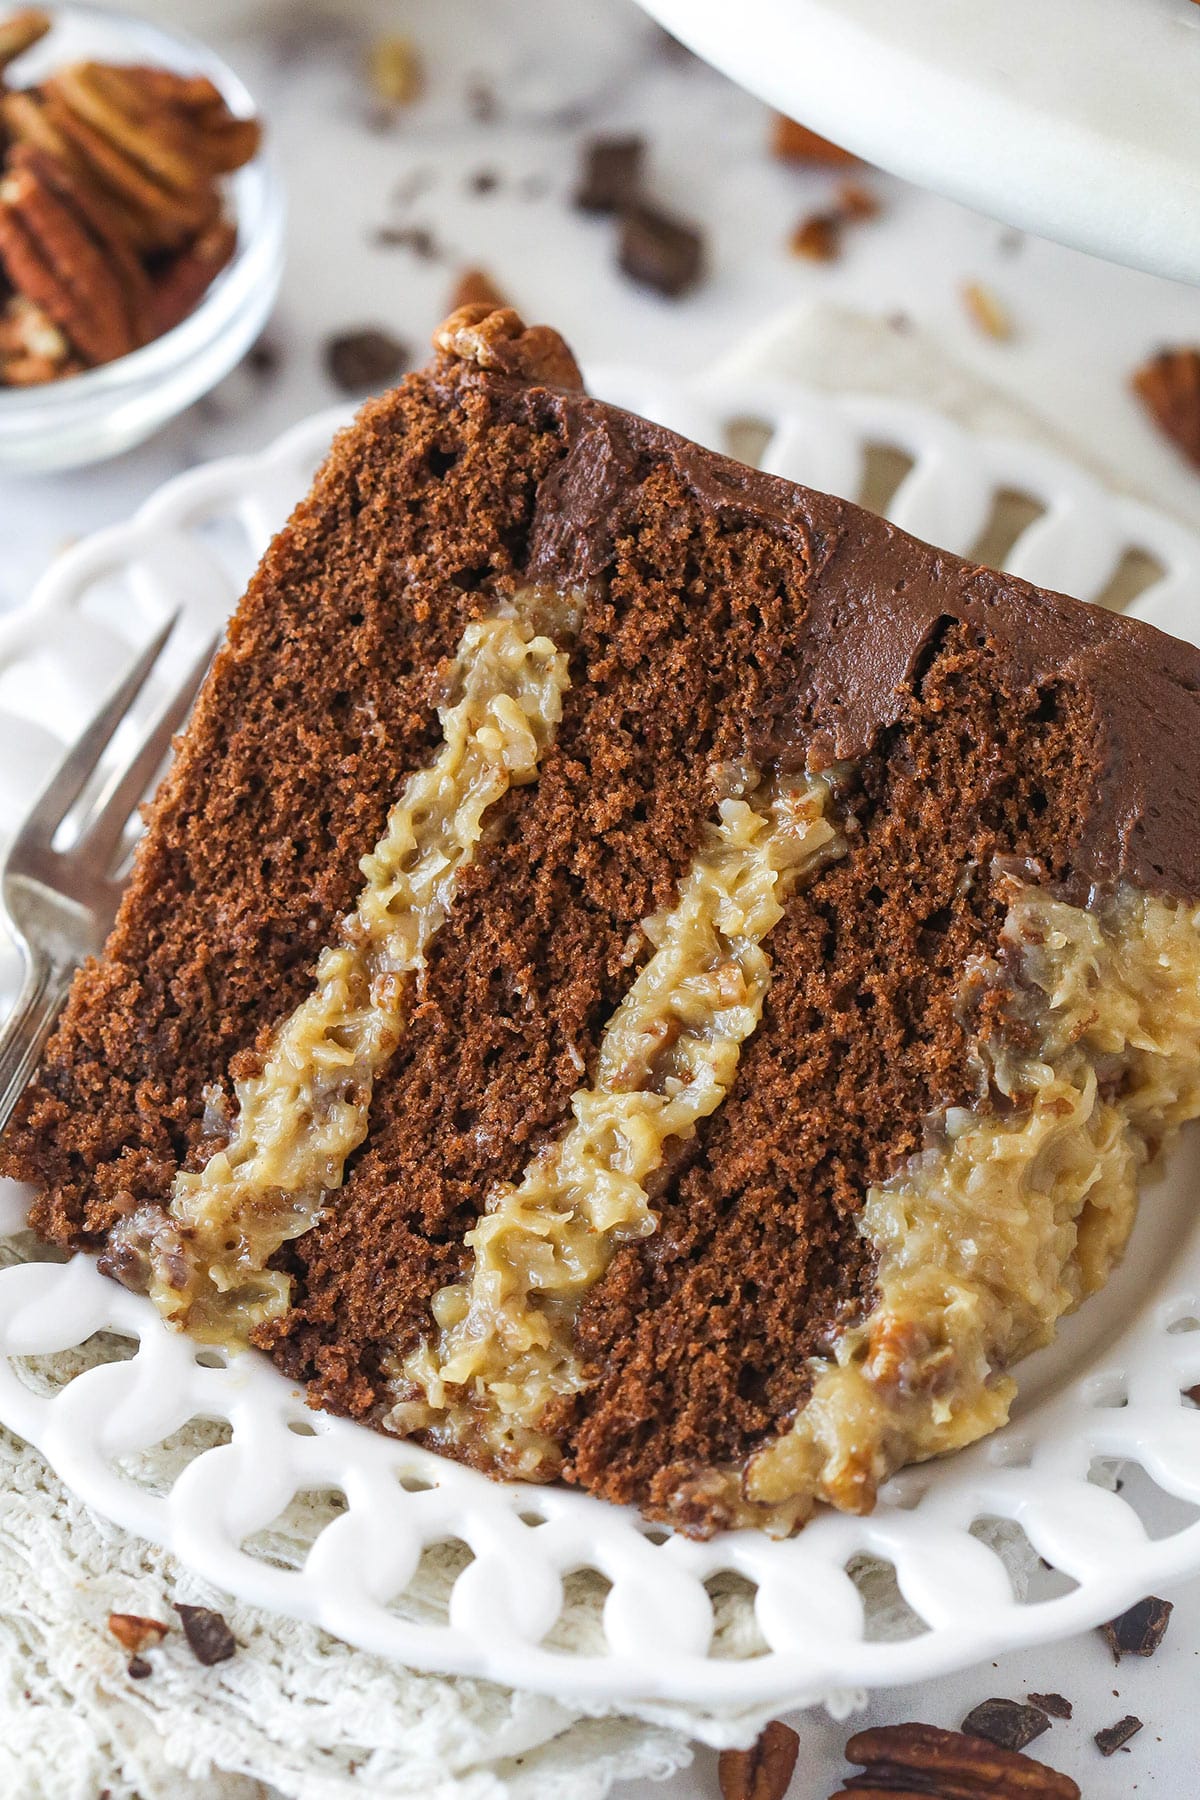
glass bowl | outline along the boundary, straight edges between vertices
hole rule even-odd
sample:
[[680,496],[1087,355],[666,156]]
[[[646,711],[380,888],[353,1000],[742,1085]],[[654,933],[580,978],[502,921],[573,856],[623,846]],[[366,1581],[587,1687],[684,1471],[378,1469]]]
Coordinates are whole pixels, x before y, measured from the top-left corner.
[[[283,263],[285,207],[280,178],[269,146],[227,180],[227,202],[236,220],[239,241],[233,257],[186,319],[153,342],[111,363],[63,380],[29,388],[0,388],[0,470],[23,472],[75,467],[109,458],[146,438],[216,384],[245,355],[264,325],[278,292]],[[103,6],[67,5],[47,8],[55,24],[52,32],[12,66],[16,85],[35,81],[62,64],[86,58],[120,62],[157,64],[210,77],[235,115],[251,115],[256,109],[244,84],[222,60],[192,37]]]

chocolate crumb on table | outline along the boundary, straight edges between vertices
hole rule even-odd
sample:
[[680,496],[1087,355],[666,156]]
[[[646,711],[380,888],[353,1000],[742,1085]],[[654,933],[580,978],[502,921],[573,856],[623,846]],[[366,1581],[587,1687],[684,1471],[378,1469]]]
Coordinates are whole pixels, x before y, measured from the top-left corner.
[[1070,1721],[1073,1713],[1072,1703],[1060,1694],[1052,1692],[1048,1693],[1031,1693],[1026,1696],[1031,1705],[1056,1718]]
[[639,135],[618,136],[598,136],[585,142],[580,177],[573,196],[573,203],[579,210],[601,214],[622,213],[635,203],[641,190],[645,140]]
[[1095,1733],[1094,1740],[1103,1755],[1107,1757],[1112,1755],[1118,1750],[1124,1748],[1132,1737],[1143,1728],[1143,1722],[1134,1715],[1127,1715],[1114,1724]]
[[984,1738],[1004,1749],[1019,1751],[1050,1728],[1050,1720],[1045,1710],[1034,1704],[1024,1704],[1005,1698],[991,1698],[977,1705],[962,1721],[962,1730],[971,1735]]
[[386,225],[376,228],[372,235],[372,242],[377,248],[410,250],[419,260],[432,262],[439,260],[443,253],[432,231],[427,227],[419,225],[397,226]]
[[642,203],[625,213],[622,219],[618,251],[619,266],[631,279],[668,297],[678,298],[698,284],[704,272],[705,258],[703,237],[698,230],[655,207]]
[[354,331],[336,334],[327,341],[324,358],[326,370],[331,380],[346,393],[361,394],[385,387],[399,377],[411,359],[410,347],[382,328],[365,327]]
[[203,1666],[212,1666],[232,1658],[238,1649],[237,1642],[223,1615],[213,1609],[176,1602],[175,1610],[179,1613],[184,1634],[195,1657]]
[[1099,1628],[1109,1645],[1116,1664],[1125,1653],[1148,1658],[1158,1649],[1165,1635],[1173,1608],[1173,1603],[1150,1595]]
[[1180,346],[1164,349],[1140,366],[1130,378],[1133,389],[1156,425],[1190,462],[1200,468],[1200,346]]
[[784,1800],[794,1773],[800,1741],[795,1731],[781,1721],[771,1721],[749,1750],[723,1750],[718,1760],[718,1777],[722,1800]]

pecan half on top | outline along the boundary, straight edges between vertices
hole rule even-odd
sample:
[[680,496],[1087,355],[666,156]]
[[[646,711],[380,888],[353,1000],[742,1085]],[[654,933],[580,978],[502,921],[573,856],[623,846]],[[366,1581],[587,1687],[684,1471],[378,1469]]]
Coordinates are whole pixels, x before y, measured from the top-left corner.
[[[66,65],[32,88],[0,88],[0,383],[30,383],[106,363],[150,341],[185,317],[235,250],[236,231],[223,212],[222,178],[254,155],[261,139],[258,122],[234,116],[211,80],[162,68],[89,62]],[[46,29],[45,15],[25,13],[0,24],[0,68]]]

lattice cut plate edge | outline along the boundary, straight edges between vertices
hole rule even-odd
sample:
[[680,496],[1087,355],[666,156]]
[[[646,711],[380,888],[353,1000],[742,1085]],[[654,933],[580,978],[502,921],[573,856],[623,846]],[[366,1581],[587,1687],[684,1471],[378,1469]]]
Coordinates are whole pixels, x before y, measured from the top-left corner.
[[[697,1545],[571,1490],[500,1485],[415,1447],[306,1409],[301,1394],[257,1354],[228,1361],[166,1330],[149,1304],[101,1277],[90,1260],[17,1262],[0,1271],[0,1421],[39,1449],[79,1498],[243,1600],[320,1624],[351,1643],[422,1668],[528,1686],[587,1710],[620,1707],[677,1718],[714,1743],[744,1734],[747,1717],[865,1687],[915,1681],[1088,1627],[1171,1580],[1200,1570],[1200,1414],[1182,1394],[1200,1379],[1200,1228],[1192,1219],[1200,1140],[1190,1136],[1147,1198],[1128,1258],[1107,1289],[1067,1324],[1056,1347],[1028,1361],[1012,1424],[972,1451],[898,1476],[869,1520],[823,1515],[788,1543],[745,1532]],[[987,538],[1001,493],[1027,497],[1006,564],[1029,578],[1097,599],[1133,554],[1145,583],[1129,609],[1182,636],[1200,636],[1200,539],[1141,505],[1110,493],[1074,465],[1030,445],[984,440],[910,404],[859,396],[829,398],[774,380],[669,382],[634,371],[608,371],[592,389],[720,448],[752,446],[771,471],[856,496],[880,465],[904,472],[885,509],[897,523],[967,555]],[[260,456],[229,458],[171,481],[129,524],[100,533],[60,557],[23,611],[0,622],[0,841],[11,832],[67,739],[159,616],[181,599],[195,640],[232,606],[247,574],[345,416],[340,411],[301,424]],[[277,1566],[244,1548],[297,1494],[327,1489],[345,1499],[298,1569]],[[120,1464],[198,1419],[227,1420],[232,1440],[198,1454],[165,1494],[146,1490]],[[553,1648],[544,1641],[560,1621],[564,1578],[584,1569],[604,1578],[603,1652]],[[758,1655],[714,1654],[711,1584],[732,1574],[753,1589]],[[917,1635],[884,1639],[850,1572],[866,1557],[891,1565]],[[987,1536],[995,1519],[1051,1566],[1060,1593],[1026,1604]],[[411,1599],[423,1550],[450,1541],[467,1546],[443,1616]],[[54,1393],[33,1391],[26,1359],[81,1347],[99,1333],[115,1334],[94,1364]],[[1140,1464],[1148,1479],[1117,1495],[1095,1478],[1116,1459]],[[24,1217],[22,1191],[6,1184],[0,1229],[15,1235]],[[1139,1512],[1132,1488],[1154,1496]]]

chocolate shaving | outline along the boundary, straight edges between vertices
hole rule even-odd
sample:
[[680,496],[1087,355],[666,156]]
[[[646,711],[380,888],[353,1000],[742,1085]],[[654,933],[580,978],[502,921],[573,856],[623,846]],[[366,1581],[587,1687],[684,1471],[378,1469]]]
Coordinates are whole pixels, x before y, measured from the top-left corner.
[[1112,1651],[1114,1662],[1119,1662],[1122,1654],[1133,1654],[1147,1658],[1157,1650],[1165,1635],[1173,1608],[1172,1603],[1150,1595],[1140,1601],[1123,1614],[1101,1626],[1100,1629]]
[[229,1659],[237,1652],[237,1642],[224,1617],[216,1610],[176,1602],[175,1610],[179,1613],[184,1633],[195,1657],[203,1666],[212,1666]]
[[141,1680],[150,1676],[153,1672],[151,1663],[140,1655],[136,1655],[130,1659],[127,1668],[127,1673],[133,1680]]
[[619,266],[631,279],[668,297],[677,298],[698,284],[704,270],[704,240],[696,229],[651,206],[641,204],[623,216],[618,253]]
[[355,394],[370,392],[386,386],[398,378],[410,361],[410,351],[407,345],[380,328],[367,327],[356,331],[336,335],[328,340],[325,351],[325,366],[332,381],[345,392]]
[[1095,1733],[1094,1739],[1103,1756],[1109,1757],[1126,1744],[1143,1726],[1143,1722],[1134,1715],[1127,1715],[1114,1724]]
[[1036,1705],[1024,1704],[1005,1698],[992,1698],[976,1706],[963,1720],[961,1729],[966,1733],[984,1738],[1006,1750],[1019,1751],[1050,1728],[1050,1721],[1045,1711]]
[[573,197],[575,207],[587,212],[609,214],[627,211],[636,203],[640,191],[645,143],[643,137],[630,135],[619,137],[597,137],[585,142],[580,178]]
[[1063,1720],[1070,1720],[1073,1712],[1072,1703],[1059,1693],[1031,1693],[1026,1697],[1030,1703],[1047,1714]]

